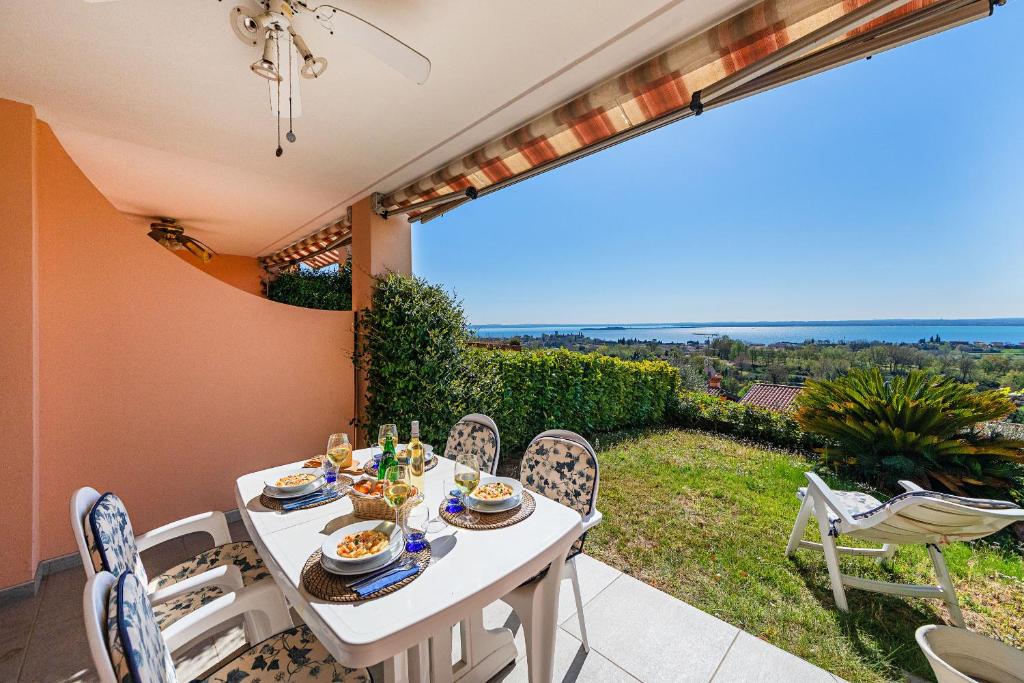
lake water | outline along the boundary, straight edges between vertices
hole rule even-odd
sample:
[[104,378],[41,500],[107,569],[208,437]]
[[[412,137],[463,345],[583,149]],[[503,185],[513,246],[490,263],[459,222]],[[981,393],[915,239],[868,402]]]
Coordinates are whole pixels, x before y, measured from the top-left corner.
[[624,338],[666,342],[704,341],[719,336],[727,336],[750,343],[801,342],[812,339],[836,342],[877,341],[896,343],[917,341],[937,334],[944,341],[1024,343],[1024,318],[987,321],[941,321],[871,322],[858,321],[771,323],[658,324],[614,326],[610,325],[496,325],[472,326],[479,336],[504,338],[528,335],[581,333],[590,338],[612,341]]

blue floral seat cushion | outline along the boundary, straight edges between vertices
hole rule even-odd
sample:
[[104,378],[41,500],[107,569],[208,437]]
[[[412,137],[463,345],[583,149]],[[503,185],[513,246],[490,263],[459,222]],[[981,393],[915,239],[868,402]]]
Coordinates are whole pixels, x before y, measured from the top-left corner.
[[159,627],[162,631],[180,619],[221,596],[225,595],[225,591],[218,586],[207,586],[207,587],[185,593],[170,599],[153,605],[153,611]]
[[147,580],[141,557],[135,542],[135,535],[124,505],[120,498],[114,494],[109,492],[102,495],[91,508],[83,524],[83,529],[95,572],[106,571],[119,576],[131,570],[143,583]]
[[454,460],[458,454],[472,453],[479,458],[481,470],[488,473],[493,472],[498,458],[497,447],[497,436],[488,426],[471,420],[460,420],[451,430],[445,448],[444,456]]
[[318,681],[334,683],[369,683],[372,679],[366,669],[351,669],[340,665],[304,624],[279,633],[256,645],[206,678],[192,683],[262,683],[278,682],[297,683],[308,681]]
[[242,575],[244,585],[248,585],[270,576],[254,545],[249,542],[234,542],[214,547],[201,553],[192,558],[173,567],[149,581],[149,590],[153,591],[175,584],[187,578],[224,565],[234,565],[238,567]]
[[524,487],[575,510],[584,516],[591,512],[595,504],[598,470],[597,464],[592,454],[581,444],[567,439],[546,437],[535,440],[528,448],[521,463],[520,480]]
[[108,599],[107,624],[107,645],[116,678],[122,683],[170,683],[175,681],[175,672],[170,653],[162,636],[150,603],[145,585],[131,571],[122,574],[112,589]]

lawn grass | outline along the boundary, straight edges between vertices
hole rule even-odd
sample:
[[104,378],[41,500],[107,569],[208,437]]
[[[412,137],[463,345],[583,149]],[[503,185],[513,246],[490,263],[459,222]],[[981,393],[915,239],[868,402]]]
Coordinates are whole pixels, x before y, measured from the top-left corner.
[[[835,609],[822,554],[805,549],[794,559],[783,554],[799,504],[793,492],[805,482],[803,473],[813,465],[803,456],[749,446],[719,436],[678,430],[612,434],[599,440],[600,481],[599,506],[606,518],[588,537],[586,553],[850,681],[888,681],[902,679],[904,670],[931,680],[930,670],[914,641],[914,630],[922,624],[942,622],[947,615],[940,601],[907,599],[849,590],[850,614]],[[1002,543],[953,544],[945,553],[970,628],[1024,648],[1024,550],[1004,533]],[[842,558],[844,571],[872,578],[913,582],[935,582],[924,547],[901,547],[891,568],[881,567],[869,558]],[[832,478],[828,484],[849,490],[853,484]]]

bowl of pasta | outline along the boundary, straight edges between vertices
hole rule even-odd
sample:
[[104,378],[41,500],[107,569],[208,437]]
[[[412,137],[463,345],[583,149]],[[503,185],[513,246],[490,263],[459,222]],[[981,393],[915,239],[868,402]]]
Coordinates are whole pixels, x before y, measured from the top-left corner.
[[369,520],[348,525],[332,533],[323,543],[321,549],[328,568],[332,565],[339,567],[365,567],[369,572],[369,566],[385,564],[401,554],[404,542],[400,529],[392,522],[376,520]]
[[273,493],[290,494],[304,492],[313,488],[321,480],[322,472],[319,468],[298,468],[279,473],[265,480],[266,487]]
[[494,506],[499,506],[503,507],[512,501],[521,499],[523,488],[518,480],[506,477],[488,477],[481,479],[480,484],[467,497],[470,503],[483,507]]

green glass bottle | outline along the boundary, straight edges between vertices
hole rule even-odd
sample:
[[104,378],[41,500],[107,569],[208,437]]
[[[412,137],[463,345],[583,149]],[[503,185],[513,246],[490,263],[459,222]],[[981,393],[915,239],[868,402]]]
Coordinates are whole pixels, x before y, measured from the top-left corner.
[[396,456],[396,447],[392,436],[389,432],[385,437],[385,441],[382,450],[382,455],[379,466],[378,473],[378,480],[383,480],[388,477],[390,471],[390,479],[394,481],[397,477],[397,469],[395,469],[398,463]]

